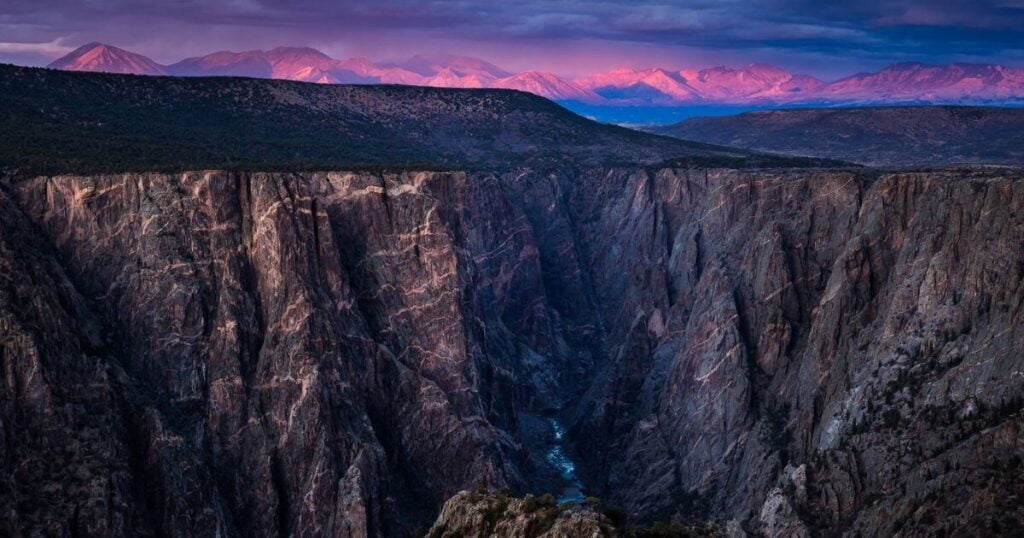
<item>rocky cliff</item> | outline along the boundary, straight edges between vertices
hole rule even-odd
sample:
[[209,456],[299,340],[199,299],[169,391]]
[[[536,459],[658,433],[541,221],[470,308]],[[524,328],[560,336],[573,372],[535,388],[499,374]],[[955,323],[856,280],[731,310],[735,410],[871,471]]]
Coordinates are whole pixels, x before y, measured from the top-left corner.
[[[347,536],[390,535],[431,519],[443,499],[476,482],[525,488],[535,473],[520,431],[530,412],[560,405],[559,372],[570,356],[544,295],[537,250],[523,218],[501,197],[493,179],[429,173],[383,176],[337,173],[299,176],[212,173],[41,178],[14,183],[4,192],[5,373],[5,468],[15,495],[4,497],[7,528],[42,529],[58,534],[80,527],[93,534],[224,535],[293,534]],[[46,452],[50,446],[67,451],[69,460]]]
[[598,499],[592,497],[576,502],[559,502],[552,495],[546,494],[540,497],[529,495],[522,498],[512,497],[502,493],[462,491],[446,502],[437,520],[427,534],[427,538],[484,538],[493,536],[524,538],[718,538],[725,536],[743,536],[743,530],[735,524],[725,529],[713,522],[698,521],[685,523],[675,522],[658,522],[650,526],[626,525],[627,521],[619,508],[602,506]]
[[748,529],[773,535],[852,534],[870,535],[962,533],[1018,528],[1020,517],[1021,397],[1020,356],[1024,258],[1018,245],[1024,190],[1019,173],[953,171],[883,175],[827,172],[747,173],[664,170],[654,173],[627,171],[604,173],[590,179],[594,187],[576,190],[569,201],[582,243],[580,255],[592,278],[608,355],[576,413],[574,434],[590,493],[624,504],[631,514],[658,517],[695,513],[745,521]]
[[768,535],[999,533],[1021,522],[1021,382],[1024,182],[1018,171],[968,170],[890,175],[852,171],[588,168],[547,171],[268,174],[232,172],[7,178],[0,189],[0,363],[3,367],[0,526],[9,535],[144,536],[262,535],[397,536],[429,528],[446,498],[473,486],[540,492],[558,487],[560,473],[542,456],[552,419],[561,420],[587,492],[623,507],[633,522],[705,517]]

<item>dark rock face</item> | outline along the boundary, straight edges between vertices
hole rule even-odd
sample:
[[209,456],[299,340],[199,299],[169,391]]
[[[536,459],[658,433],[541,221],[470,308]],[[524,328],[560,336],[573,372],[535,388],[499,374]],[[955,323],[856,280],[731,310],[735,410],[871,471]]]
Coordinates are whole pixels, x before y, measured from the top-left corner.
[[736,520],[732,528],[775,535],[997,532],[1024,520],[1020,512],[1022,306],[1024,183],[1016,174],[965,171],[885,175],[831,171],[775,171],[590,169],[547,173],[348,173],[274,174],[207,172],[8,180],[0,191],[0,362],[3,368],[0,461],[0,528],[7,534],[396,536],[427,528],[446,499],[471,486],[542,490],[558,473],[543,461],[541,416],[559,412],[588,493],[624,507],[637,522],[672,517]]
[[599,458],[582,460],[593,493],[622,503],[634,514],[650,516],[694,512],[747,521],[749,528],[773,535],[814,532],[875,534],[961,532],[966,534],[1019,527],[1021,430],[1020,327],[1024,257],[1014,238],[1021,234],[1024,185],[1018,176],[951,173],[885,175],[874,179],[846,173],[684,173],[666,170],[655,174],[632,172],[606,174],[599,182],[611,191],[579,188],[572,202],[581,237],[593,238],[583,253],[603,309],[609,360],[578,412],[577,447],[606,447]]
[[[74,422],[94,418],[86,408],[50,426],[57,436],[83,431],[100,446],[71,451],[75,459],[99,451],[84,464],[101,466],[98,478],[84,468],[83,482],[123,480],[124,487],[107,486],[141,505],[145,526],[109,520],[109,509],[81,513],[86,526],[111,533],[222,534],[390,535],[431,518],[443,499],[472,484],[525,487],[533,471],[517,431],[519,414],[556,405],[557,390],[538,392],[537,387],[557,384],[556,369],[563,348],[543,299],[537,254],[523,221],[484,179],[471,183],[461,174],[271,176],[198,173],[178,176],[144,175],[29,180],[10,187],[20,204],[5,196],[4,238],[12,261],[29,260],[5,271],[13,295],[6,316],[35,315],[13,342],[55,338],[5,351],[11,419],[32,424],[61,405],[44,401],[46,386],[34,386],[37,376],[65,390],[71,411],[90,404],[111,415],[100,428]],[[9,528],[67,529],[73,522],[52,520],[51,507],[9,496]],[[29,495],[55,488],[83,502],[57,470],[30,481],[12,477]],[[11,430],[5,469],[17,469],[44,455]],[[132,458],[139,466],[114,475],[105,466]],[[486,212],[488,227],[464,226],[476,212]],[[48,267],[51,281],[35,282],[36,266]],[[114,394],[75,389],[93,383]],[[71,373],[72,366],[100,380]],[[121,410],[106,399],[125,400]]]

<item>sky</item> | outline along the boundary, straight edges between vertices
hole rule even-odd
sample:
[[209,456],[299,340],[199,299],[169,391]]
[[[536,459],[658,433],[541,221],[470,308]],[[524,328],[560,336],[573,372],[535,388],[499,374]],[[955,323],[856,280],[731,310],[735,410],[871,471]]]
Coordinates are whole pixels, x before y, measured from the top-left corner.
[[219,50],[269,49],[278,46],[311,46],[338,58],[364,56],[377,61],[401,59],[417,54],[458,54],[484,58],[510,70],[543,69],[570,77],[618,67],[702,68],[717,65],[739,66],[759,61],[828,79],[904,61],[937,63],[970,62],[1024,66],[1024,0],[874,0],[831,2],[820,0],[627,1],[583,0],[369,0],[0,0],[0,62],[41,66],[83,44],[96,40],[144,54],[163,64]]

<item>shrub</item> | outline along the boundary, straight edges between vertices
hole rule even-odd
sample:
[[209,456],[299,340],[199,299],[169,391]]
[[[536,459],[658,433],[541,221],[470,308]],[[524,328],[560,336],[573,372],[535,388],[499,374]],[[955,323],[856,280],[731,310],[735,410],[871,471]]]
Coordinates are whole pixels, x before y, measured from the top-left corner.
[[603,513],[616,527],[624,527],[627,521],[627,513],[621,507],[613,506],[608,506],[604,508]]

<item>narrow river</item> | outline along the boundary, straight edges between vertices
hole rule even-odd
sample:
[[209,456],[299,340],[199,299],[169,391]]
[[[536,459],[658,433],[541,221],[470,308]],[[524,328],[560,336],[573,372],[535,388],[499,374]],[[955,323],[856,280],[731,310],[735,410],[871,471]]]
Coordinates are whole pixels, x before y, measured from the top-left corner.
[[565,485],[557,500],[561,504],[577,502],[584,500],[583,487],[576,475],[576,466],[564,449],[563,442],[565,431],[564,427],[557,418],[550,418],[549,421],[553,431],[553,441],[546,455],[547,461],[557,468]]

